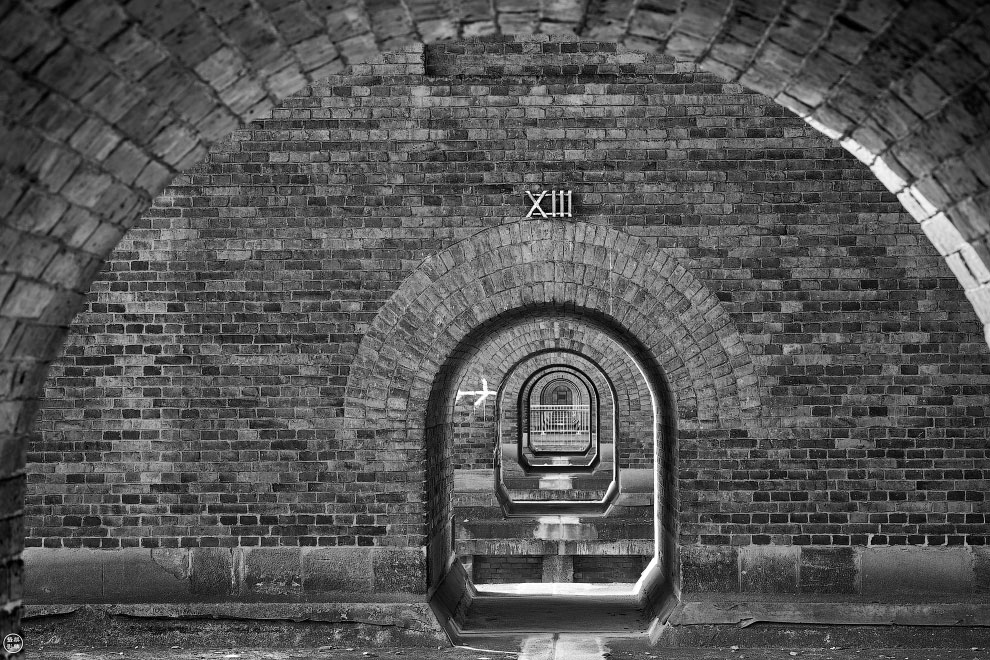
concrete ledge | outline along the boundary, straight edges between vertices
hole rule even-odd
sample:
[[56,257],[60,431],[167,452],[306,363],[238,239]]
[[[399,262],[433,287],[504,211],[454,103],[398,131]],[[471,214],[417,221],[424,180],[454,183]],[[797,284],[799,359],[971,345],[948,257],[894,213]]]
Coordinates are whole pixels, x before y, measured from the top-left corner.
[[256,621],[311,621],[333,623],[348,622],[375,625],[395,625],[420,631],[437,630],[433,616],[423,616],[431,611],[425,603],[175,603],[115,604],[83,604],[25,605],[23,620],[29,620],[44,617],[90,611],[108,615],[142,618],[197,619],[239,619]]
[[794,595],[795,600],[765,595],[757,601],[713,593],[700,595],[706,599],[679,602],[666,621],[651,628],[651,644],[666,648],[728,646],[760,648],[800,647],[915,648],[964,648],[990,646],[990,602],[967,598],[960,602],[878,602],[869,596],[852,596],[826,600]]
[[[906,625],[817,625],[786,623],[759,623],[744,627],[736,625],[717,625],[665,626],[661,633],[650,639],[654,646],[664,648],[718,648],[724,653],[726,647],[735,646],[751,649],[779,649],[798,648],[854,648],[863,658],[882,657],[867,651],[873,649],[896,649],[904,654],[886,657],[907,657],[906,649],[968,649],[974,647],[987,648],[990,644],[990,627]],[[956,651],[956,655],[921,655],[920,657],[966,658]],[[765,657],[757,652],[756,657]]]
[[648,469],[620,468],[620,494],[615,502],[615,506],[630,506],[653,507],[656,498],[654,492],[654,470]]
[[[495,478],[493,469],[476,469],[472,470],[464,469],[455,469],[453,473],[454,475],[454,489],[455,493],[480,493],[491,494],[494,488]],[[491,499],[495,500],[493,494]]]
[[615,541],[565,541],[526,539],[458,539],[456,545],[457,555],[511,556],[580,555],[609,556],[645,556],[654,554],[654,543],[652,539],[639,539]]
[[907,593],[952,594],[975,593],[989,585],[977,583],[975,565],[977,556],[984,555],[990,556],[990,549],[963,547],[880,547],[863,549],[859,554],[859,566],[861,577],[861,594]]
[[735,625],[744,627],[757,623],[781,623],[815,625],[879,625],[990,627],[990,603],[859,603],[844,601],[814,602],[772,602],[746,601],[692,602],[678,603],[667,620],[668,625]]
[[147,603],[160,602],[282,600],[313,601],[332,593],[366,594],[368,599],[395,600],[392,595],[405,595],[419,601],[425,600],[425,555],[422,549],[337,547],[236,547],[232,548],[133,549],[108,550],[27,548],[23,554],[25,565],[25,601],[29,603]]
[[445,643],[446,638],[428,603],[277,603],[85,604],[44,606],[26,605],[23,626],[25,636],[50,640],[58,640],[67,647],[177,644],[187,648],[280,643],[285,645],[322,644],[344,640],[360,640],[380,646],[395,645],[434,646]]
[[[454,500],[456,506],[471,506],[498,505],[493,492],[495,481],[494,469],[478,469],[474,470],[456,469],[454,473]],[[620,493],[614,504],[621,506],[637,506],[652,507],[654,503],[654,470],[634,468],[620,468]],[[600,487],[603,492],[612,477],[608,477]]]
[[884,597],[920,597],[934,600],[990,593],[990,546],[897,546],[887,547],[750,545],[741,547],[696,545],[680,547],[681,585],[684,594],[707,592],[737,593],[858,595]]

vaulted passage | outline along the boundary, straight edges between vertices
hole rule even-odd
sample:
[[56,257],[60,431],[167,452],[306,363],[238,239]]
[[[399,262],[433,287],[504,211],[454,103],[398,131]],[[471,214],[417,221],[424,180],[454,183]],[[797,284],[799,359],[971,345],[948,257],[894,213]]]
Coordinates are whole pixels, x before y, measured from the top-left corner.
[[[601,583],[637,585],[627,613],[643,629],[672,615],[684,626],[727,624],[716,602],[756,619],[770,600],[877,599],[893,609],[909,601],[982,603],[988,591],[988,280],[988,11],[983,4],[686,2],[670,13],[650,3],[553,3],[540,10],[357,2],[340,11],[314,2],[252,3],[249,11],[181,0],[160,8],[149,2],[88,1],[0,5],[0,476],[0,629],[40,637],[57,624],[40,613],[90,603],[133,618],[150,604],[188,617],[262,616],[274,603],[292,620],[367,621],[353,633],[385,644],[408,638],[430,641],[473,626],[503,582],[594,590]],[[570,216],[531,213],[535,195],[567,190]],[[815,611],[794,604],[793,622],[814,622]]]

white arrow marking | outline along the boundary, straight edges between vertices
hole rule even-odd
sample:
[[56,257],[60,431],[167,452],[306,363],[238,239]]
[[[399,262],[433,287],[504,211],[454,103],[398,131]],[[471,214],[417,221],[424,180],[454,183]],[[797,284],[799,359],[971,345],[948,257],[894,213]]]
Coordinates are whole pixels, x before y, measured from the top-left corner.
[[487,380],[483,378],[482,381],[482,389],[477,391],[462,391],[458,390],[455,400],[455,402],[463,396],[479,396],[474,403],[474,407],[480,406],[488,396],[496,394],[496,392],[488,388]]

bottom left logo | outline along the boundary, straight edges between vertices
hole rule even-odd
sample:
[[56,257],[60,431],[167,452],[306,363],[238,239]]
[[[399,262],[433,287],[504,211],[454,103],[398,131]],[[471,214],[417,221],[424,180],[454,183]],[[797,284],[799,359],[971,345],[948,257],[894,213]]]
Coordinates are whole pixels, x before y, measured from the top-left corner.
[[24,641],[22,637],[15,633],[10,633],[5,636],[3,640],[3,648],[6,653],[11,654],[19,653],[24,647]]

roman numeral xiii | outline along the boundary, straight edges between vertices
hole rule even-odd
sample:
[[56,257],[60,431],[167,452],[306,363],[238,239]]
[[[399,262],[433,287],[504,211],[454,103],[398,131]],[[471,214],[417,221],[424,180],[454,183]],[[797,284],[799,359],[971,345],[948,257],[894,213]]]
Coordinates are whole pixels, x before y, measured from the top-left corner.
[[[536,197],[531,191],[525,191],[532,205],[525,218],[533,217],[533,213],[539,213],[541,217],[545,218],[552,217],[572,217],[572,191],[568,190],[553,190],[549,191],[542,191]],[[547,196],[549,196],[550,212],[548,213],[542,206],[547,203]]]

